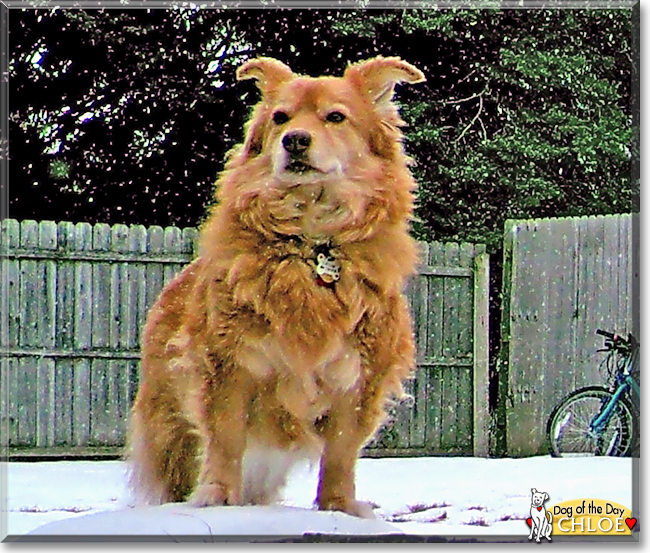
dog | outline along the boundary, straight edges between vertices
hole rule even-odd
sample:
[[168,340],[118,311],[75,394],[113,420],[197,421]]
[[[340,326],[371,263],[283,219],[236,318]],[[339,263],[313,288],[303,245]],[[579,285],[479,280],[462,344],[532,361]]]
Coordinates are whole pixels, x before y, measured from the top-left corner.
[[551,512],[546,510],[543,503],[548,500],[550,496],[545,492],[538,492],[534,487],[532,490],[532,497],[530,513],[531,517],[530,523],[531,529],[528,539],[532,540],[536,529],[535,541],[539,543],[541,538],[544,537],[551,542],[552,523],[553,517]]
[[341,77],[297,75],[283,62],[263,56],[244,63],[236,72],[238,80],[254,79],[261,96],[244,128],[244,142],[228,153],[224,170],[216,182],[215,202],[201,227],[198,257],[167,284],[150,311],[142,335],[141,381],[131,413],[127,447],[131,488],[139,505],[187,501],[194,506],[265,504],[278,500],[292,465],[304,459],[320,464],[316,503],[320,510],[335,510],[362,517],[373,517],[372,508],[355,497],[355,465],[361,450],[383,422],[388,402],[403,395],[402,384],[414,368],[414,344],[410,314],[401,288],[418,263],[418,246],[409,234],[416,186],[402,144],[402,121],[392,100],[396,84],[424,82],[423,72],[397,57],[379,57],[349,65]]

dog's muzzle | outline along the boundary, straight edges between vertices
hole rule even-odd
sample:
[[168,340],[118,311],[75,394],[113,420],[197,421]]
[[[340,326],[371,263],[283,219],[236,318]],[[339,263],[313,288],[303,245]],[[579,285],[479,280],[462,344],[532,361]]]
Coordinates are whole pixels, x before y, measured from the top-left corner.
[[316,170],[308,161],[307,153],[311,143],[311,136],[308,132],[301,130],[297,130],[287,133],[282,139],[282,145],[284,149],[288,154],[288,158],[285,170],[295,173],[301,173]]

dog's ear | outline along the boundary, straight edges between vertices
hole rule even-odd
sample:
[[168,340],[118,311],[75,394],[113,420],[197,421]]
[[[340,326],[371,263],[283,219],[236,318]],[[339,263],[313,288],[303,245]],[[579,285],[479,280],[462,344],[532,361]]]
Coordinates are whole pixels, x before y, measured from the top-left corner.
[[[237,69],[236,76],[238,80],[254,79],[263,97],[269,96],[278,85],[293,78],[294,74],[290,68],[279,60],[267,57],[259,57],[246,62]],[[263,146],[264,109],[261,103],[256,108],[245,127],[245,139],[243,147],[243,153],[246,157],[259,154]]]
[[424,74],[412,65],[396,57],[383,57],[379,56],[373,59],[367,60],[348,66],[343,77],[353,84],[373,105],[379,118],[380,124],[371,129],[370,142],[372,151],[379,156],[390,159],[401,154],[401,133],[398,128],[405,125],[404,121],[400,118],[397,107],[392,101],[396,85],[401,82],[414,83],[426,81]]
[[280,84],[293,78],[294,74],[290,68],[282,62],[273,58],[265,57],[259,57],[248,61],[238,68],[236,72],[237,80],[255,79],[258,87],[264,96],[273,90]]
[[546,501],[550,498],[549,497],[548,493],[544,492],[544,501]]
[[419,69],[397,57],[386,57],[379,56],[373,59],[362,61],[349,66],[343,76],[351,80],[367,94],[378,108],[387,107],[393,98],[395,85],[404,82],[412,84],[426,81],[425,75]]
[[531,491],[533,494],[537,493],[537,490],[534,488],[532,488]]

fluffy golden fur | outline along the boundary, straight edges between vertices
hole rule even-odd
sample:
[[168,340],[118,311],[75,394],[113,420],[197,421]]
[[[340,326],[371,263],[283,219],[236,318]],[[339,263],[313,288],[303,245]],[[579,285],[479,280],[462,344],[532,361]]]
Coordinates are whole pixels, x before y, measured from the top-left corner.
[[[388,397],[402,395],[402,383],[414,365],[414,347],[410,317],[401,289],[417,263],[417,245],[408,234],[415,186],[401,142],[401,120],[392,99],[396,83],[424,81],[423,73],[401,59],[379,57],[348,66],[342,77],[308,77],[295,74],[283,62],[268,58],[253,59],[239,68],[237,79],[255,79],[262,96],[245,128],[245,142],[233,150],[217,183],[216,202],[201,229],[200,256],[167,285],[150,312],[143,334],[141,383],[131,417],[128,452],[133,490],[142,502],[157,503],[189,500],[194,506],[264,504],[276,499],[292,464],[301,459],[321,460],[316,502],[320,509],[340,510],[357,516],[373,516],[370,506],[355,499],[354,468],[360,451],[382,422]],[[327,285],[314,271],[318,252],[341,269],[338,280]]]

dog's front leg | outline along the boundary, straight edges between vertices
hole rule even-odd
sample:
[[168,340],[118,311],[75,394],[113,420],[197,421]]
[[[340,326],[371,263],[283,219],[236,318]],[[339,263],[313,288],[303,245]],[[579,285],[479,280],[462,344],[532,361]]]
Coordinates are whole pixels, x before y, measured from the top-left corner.
[[202,438],[202,447],[201,470],[197,486],[189,501],[194,506],[200,507],[218,505],[240,505],[242,501],[242,463],[246,442],[246,385],[238,379],[233,370],[228,374],[223,373],[207,376],[201,386],[197,426]]
[[533,537],[534,532],[535,528],[535,522],[533,518],[531,516],[531,529],[528,538],[530,541]]
[[356,500],[355,483],[355,467],[359,452],[364,443],[368,432],[361,427],[357,408],[358,398],[357,394],[350,393],[349,397],[342,398],[340,403],[333,408],[328,415],[326,425],[323,432],[325,443],[324,453],[321,459],[317,499],[318,507],[322,510],[342,511],[352,515],[367,518],[374,518],[371,506],[367,503]]

